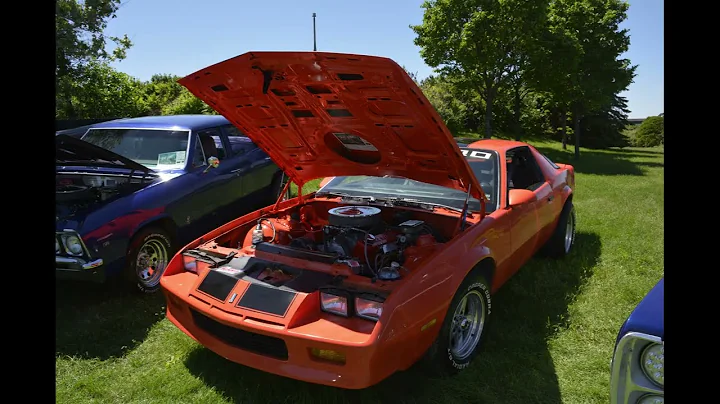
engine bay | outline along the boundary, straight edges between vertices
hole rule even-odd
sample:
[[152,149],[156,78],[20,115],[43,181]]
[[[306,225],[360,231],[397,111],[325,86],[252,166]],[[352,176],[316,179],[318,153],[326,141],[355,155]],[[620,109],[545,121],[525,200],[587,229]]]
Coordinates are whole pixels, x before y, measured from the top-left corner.
[[89,208],[98,204],[109,202],[120,196],[136,191],[149,183],[148,179],[132,178],[126,175],[100,175],[80,173],[65,173],[56,175],[56,214],[60,217],[69,216],[80,210]]
[[[307,263],[318,263],[322,265],[342,265],[349,269],[350,273],[376,281],[397,281],[408,273],[425,257],[433,253],[437,247],[449,240],[459,218],[413,209],[366,205],[341,205],[336,202],[315,200],[257,220],[238,227],[185,253],[220,256],[219,249],[231,256],[255,255],[266,254],[302,260],[312,269]],[[215,267],[223,265],[216,257]],[[274,274],[256,274],[263,278]]]

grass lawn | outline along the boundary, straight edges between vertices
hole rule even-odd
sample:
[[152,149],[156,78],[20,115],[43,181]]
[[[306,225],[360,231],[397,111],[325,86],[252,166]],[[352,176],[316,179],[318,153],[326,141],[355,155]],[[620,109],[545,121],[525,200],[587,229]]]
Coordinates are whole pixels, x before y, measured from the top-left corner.
[[[492,319],[481,354],[467,371],[451,379],[429,379],[413,369],[393,376],[378,385],[362,391],[347,391],[286,379],[229,362],[194,342],[164,318],[164,301],[161,295],[139,296],[93,285],[58,283],[56,290],[56,400],[65,403],[367,403],[382,402],[405,403],[608,403],[609,367],[616,334],[627,315],[664,273],[663,229],[664,225],[663,149],[630,149],[602,151],[582,150],[581,160],[576,165],[577,247],[565,260],[532,259],[494,297]],[[557,143],[531,142],[556,162],[571,162],[571,148],[563,152]]]

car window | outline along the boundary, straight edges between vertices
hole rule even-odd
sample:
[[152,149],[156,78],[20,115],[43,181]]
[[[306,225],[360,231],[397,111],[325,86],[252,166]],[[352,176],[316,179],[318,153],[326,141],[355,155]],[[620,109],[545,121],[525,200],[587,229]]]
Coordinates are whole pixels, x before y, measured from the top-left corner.
[[240,155],[245,153],[257,147],[248,137],[244,136],[242,132],[238,128],[233,125],[228,125],[224,127],[226,133],[228,137],[229,144],[233,155]]
[[209,157],[213,156],[219,158],[217,159],[223,160],[227,155],[224,148],[223,143],[221,139],[219,130],[212,128],[214,129],[208,129],[202,130],[197,132],[199,138],[205,154],[205,156]]
[[197,135],[195,135],[195,146],[193,152],[193,158],[192,163],[193,167],[198,167],[202,166],[206,164],[206,160],[204,152],[200,141]]
[[522,189],[535,190],[541,186],[545,179],[535,158],[527,147],[517,147],[506,152],[506,157],[508,184],[508,189]]
[[[386,176],[382,177],[370,176],[346,176],[344,177],[335,177],[326,184],[322,191],[333,192],[340,192],[344,194],[383,197],[388,196],[421,200],[434,203],[438,203],[462,209],[468,193],[459,190],[400,177]],[[486,213],[490,213],[497,209],[499,192],[499,169],[497,153],[489,150],[463,148],[461,150],[483,190],[487,199],[485,209]],[[480,201],[471,197],[468,202],[470,211],[478,211],[480,207]]]
[[181,168],[185,166],[187,147],[190,133],[186,130],[165,130],[130,128],[95,128],[90,130],[82,137],[84,141],[106,149],[152,169],[164,169]]
[[545,155],[543,154],[540,155],[552,166],[552,167],[556,169],[560,169],[561,168],[557,165]]

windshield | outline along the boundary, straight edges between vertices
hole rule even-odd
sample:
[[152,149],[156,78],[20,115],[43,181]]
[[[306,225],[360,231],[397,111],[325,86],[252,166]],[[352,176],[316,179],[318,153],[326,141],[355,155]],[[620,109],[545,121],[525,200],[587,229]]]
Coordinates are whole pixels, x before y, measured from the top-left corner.
[[128,129],[90,129],[82,139],[87,142],[111,151],[145,166],[151,169],[173,169],[185,167],[186,156],[189,137],[189,131],[181,130]]
[[[425,202],[444,205],[459,209],[463,208],[466,196],[465,192],[450,188],[399,177],[349,176],[335,177],[322,188],[322,192],[345,194],[349,196],[370,196],[378,198],[391,197],[414,199]],[[497,209],[498,197],[499,172],[497,156],[495,152],[489,150],[463,148],[461,150],[486,195],[486,212],[489,213]],[[480,211],[480,206],[479,200],[470,197],[469,206],[470,211]]]

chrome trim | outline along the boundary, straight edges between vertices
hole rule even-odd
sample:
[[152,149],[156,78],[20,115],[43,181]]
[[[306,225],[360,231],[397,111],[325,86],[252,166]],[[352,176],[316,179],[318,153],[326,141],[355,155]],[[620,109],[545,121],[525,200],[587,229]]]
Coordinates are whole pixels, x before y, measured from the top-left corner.
[[68,264],[76,266],[76,268],[58,268],[56,265],[56,270],[62,271],[79,272],[82,270],[90,270],[102,266],[104,262],[101,258],[96,259],[88,262],[81,258],[76,258],[56,256],[56,263]]
[[640,366],[640,357],[646,346],[652,343],[665,344],[660,337],[638,332],[629,332],[622,337],[615,348],[611,365],[610,404],[625,404],[634,403],[646,394],[653,394],[664,395],[664,390],[647,378]]

